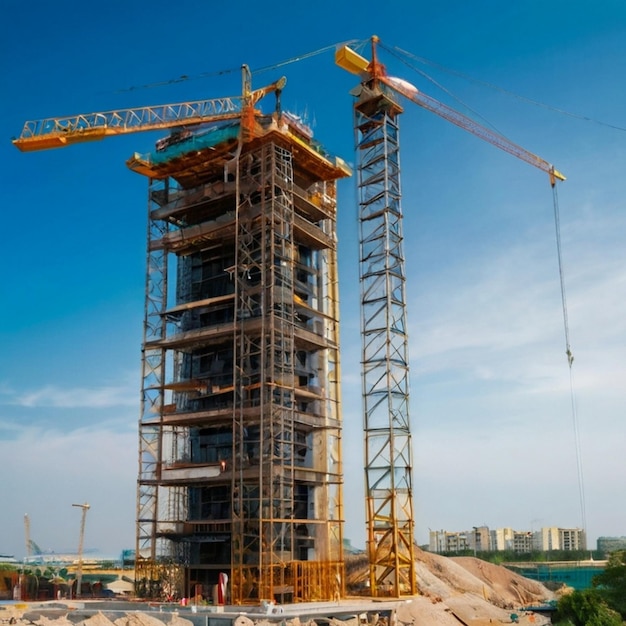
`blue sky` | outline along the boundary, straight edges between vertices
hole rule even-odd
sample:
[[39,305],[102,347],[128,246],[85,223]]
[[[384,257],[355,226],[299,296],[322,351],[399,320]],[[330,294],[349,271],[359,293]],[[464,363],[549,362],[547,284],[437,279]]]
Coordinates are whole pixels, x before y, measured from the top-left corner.
[[[85,547],[112,554],[133,546],[146,226],[146,182],[123,165],[132,152],[148,152],[159,134],[137,134],[60,150],[21,155],[10,143],[26,120],[239,94],[242,62],[254,71],[347,40],[364,40],[376,33],[388,48],[407,51],[431,64],[383,53],[389,71],[464,113],[474,115],[553,164],[569,178],[558,188],[571,343],[575,358],[573,372],[590,544],[600,535],[626,535],[626,473],[624,467],[626,392],[626,178],[623,173],[626,153],[626,5],[621,1],[438,2],[281,3],[109,2],[99,7],[69,0],[55,2],[4,0],[0,7],[0,123],[4,232],[0,268],[0,458],[5,477],[0,482],[0,553],[24,555],[23,514],[30,514],[32,538],[44,549],[75,550],[81,514],[71,503],[90,502]],[[483,524],[528,529],[550,526],[575,527],[582,525],[568,367],[566,358],[550,186],[546,175],[409,103],[401,120],[403,201],[411,364],[411,416],[415,454],[414,489],[418,540],[426,543],[429,529],[461,530]],[[360,359],[356,192],[353,179],[339,184],[339,212],[347,537],[363,546],[364,528],[359,371],[351,365]],[[355,79],[334,65],[331,51],[252,76],[257,87],[287,75],[282,106],[306,117],[328,150],[354,163],[351,97]]]

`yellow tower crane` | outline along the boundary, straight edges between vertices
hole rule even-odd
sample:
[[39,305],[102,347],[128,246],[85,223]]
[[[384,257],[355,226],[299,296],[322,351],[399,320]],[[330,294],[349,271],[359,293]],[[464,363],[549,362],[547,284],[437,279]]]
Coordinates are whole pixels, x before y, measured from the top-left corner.
[[365,454],[366,530],[371,595],[411,596],[417,592],[415,567],[412,474],[413,463],[409,413],[409,367],[407,327],[405,305],[405,287],[400,178],[400,151],[398,117],[403,111],[397,97],[399,95],[547,173],[554,193],[556,181],[566,179],[550,163],[420,91],[406,80],[389,76],[377,57],[378,37],[371,38],[371,61],[346,46],[338,48],[335,57],[336,64],[360,78],[360,86],[352,92],[356,97],[354,112],[358,159],[361,306],[362,368]]
[[243,135],[254,132],[256,105],[261,98],[272,92],[280,94],[286,83],[285,76],[266,87],[251,90],[250,70],[245,64],[242,68],[242,96],[213,99],[108,111],[31,121],[25,122],[20,136],[11,142],[21,151],[28,152],[63,147],[84,142],[100,140],[107,137],[152,130],[167,129],[205,123],[241,119]]
[[[286,83],[286,78],[282,77],[269,85],[253,90],[251,84],[251,74],[247,65],[242,65],[242,95],[238,96],[117,110],[50,118],[25,122],[20,135],[11,142],[22,152],[28,152],[60,148],[80,143],[99,140],[114,136],[146,131],[172,129],[183,133],[192,126],[239,120],[239,145],[264,133],[260,119],[263,115],[256,106],[261,99],[272,92],[276,94],[276,112],[280,114],[280,95]],[[154,486],[153,476],[146,477],[148,469],[140,477],[137,520],[136,567],[148,570],[158,562],[157,545],[158,490]],[[140,425],[140,457],[144,467],[152,465],[143,459],[152,459],[155,451],[151,437],[153,429],[152,422]],[[81,596],[85,518],[90,505],[86,503],[71,505],[82,509],[82,515],[76,577],[77,582],[76,597]],[[130,169],[153,178],[159,178],[168,176],[152,169],[136,155],[126,162]],[[144,357],[144,372],[149,372],[152,365],[148,357]],[[302,141],[295,135],[289,135],[295,144]],[[176,136],[173,132],[169,140]]]

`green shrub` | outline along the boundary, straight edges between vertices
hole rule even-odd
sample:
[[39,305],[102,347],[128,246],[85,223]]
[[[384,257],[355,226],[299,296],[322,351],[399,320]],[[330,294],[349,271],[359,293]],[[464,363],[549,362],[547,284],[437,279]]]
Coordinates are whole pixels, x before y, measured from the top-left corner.
[[571,593],[562,597],[559,601],[557,611],[553,619],[554,626],[622,626],[623,622],[619,613],[610,608],[595,588]]

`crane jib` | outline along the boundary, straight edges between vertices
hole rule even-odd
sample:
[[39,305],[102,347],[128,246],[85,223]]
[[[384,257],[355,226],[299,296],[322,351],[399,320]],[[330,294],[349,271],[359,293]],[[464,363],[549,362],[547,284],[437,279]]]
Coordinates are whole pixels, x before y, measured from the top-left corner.
[[490,130],[473,120],[432,97],[422,93],[408,83],[391,77],[383,76],[378,80],[406,98],[452,123],[516,157],[549,174],[551,179],[565,180],[565,176],[555,169],[553,165],[536,155],[512,142],[505,137]]
[[240,115],[243,107],[243,100],[240,96],[207,100],[118,110],[46,119],[26,122],[19,138],[12,141],[21,151],[27,151],[66,146],[76,143],[101,139],[107,136],[173,127],[179,125],[234,119]]

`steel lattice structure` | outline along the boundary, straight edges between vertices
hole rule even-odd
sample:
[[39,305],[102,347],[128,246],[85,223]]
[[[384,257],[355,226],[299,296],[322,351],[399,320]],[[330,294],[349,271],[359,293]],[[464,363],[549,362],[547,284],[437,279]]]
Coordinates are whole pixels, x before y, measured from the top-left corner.
[[[155,249],[152,244],[165,236],[169,230],[169,223],[149,219],[147,235],[147,261],[142,359],[141,411],[139,425],[139,465],[137,503],[137,540],[136,563],[139,571],[150,562],[149,569],[153,569],[155,555],[160,553],[157,537],[157,523],[159,518],[160,490],[158,484],[163,452],[163,431],[161,422],[165,400],[164,382],[166,351],[157,343],[166,337],[166,319],[164,315],[167,305],[167,253],[162,249]],[[167,181],[152,181],[149,192],[149,212],[156,207],[154,200],[159,192],[166,193]],[[142,591],[145,595],[152,596],[152,590],[148,588],[152,583],[157,583],[158,575],[151,571],[144,571],[142,578],[146,587]]]
[[402,110],[395,102],[378,92],[364,90],[355,107],[355,123],[357,135],[360,242],[361,317],[365,447],[365,469],[367,516],[367,535],[370,569],[370,584],[373,595],[381,595],[390,589],[397,595],[413,595],[416,591],[413,540],[414,529],[412,493],[412,454],[409,415],[409,366],[405,303],[405,281],[402,228],[398,118]]
[[[232,565],[233,587],[239,591],[237,602],[247,601],[249,595],[272,599],[275,587],[284,588],[286,584],[283,560],[291,561],[290,546],[295,542],[294,499],[296,444],[296,400],[293,386],[294,372],[296,311],[294,303],[293,192],[292,154],[270,142],[240,162],[245,188],[265,190],[259,197],[261,219],[253,219],[251,215],[252,200],[249,194],[239,193],[235,266],[235,318],[241,320],[234,337],[233,463],[236,470],[232,472],[232,520],[238,541],[232,543]],[[245,464],[251,444],[246,409],[256,400],[259,407],[259,434],[262,447],[259,471],[255,481],[246,476]],[[251,331],[242,320],[260,317],[261,331]]]
[[280,131],[265,117],[253,136],[234,140],[228,136],[201,154],[175,142],[169,147],[175,157],[155,165],[171,174],[153,171],[149,157],[144,161],[150,180],[143,379],[137,521],[137,592],[145,598],[193,593],[208,596],[223,573],[229,578],[228,597],[235,604],[250,604],[269,597],[285,601],[310,601],[342,597],[344,590],[340,389],[339,366],[335,180],[349,172],[339,161],[334,163],[286,126]]

